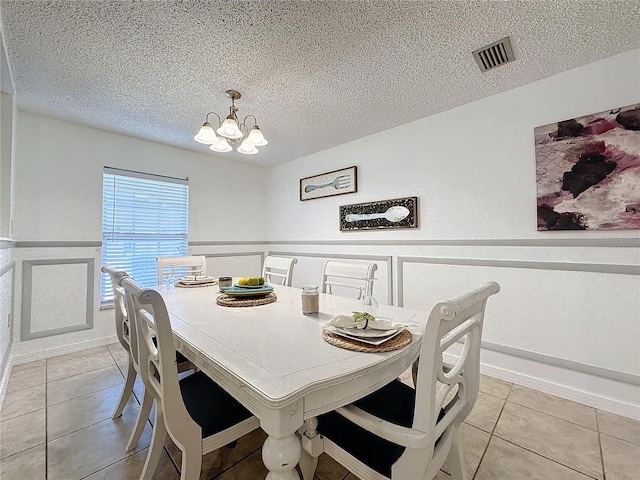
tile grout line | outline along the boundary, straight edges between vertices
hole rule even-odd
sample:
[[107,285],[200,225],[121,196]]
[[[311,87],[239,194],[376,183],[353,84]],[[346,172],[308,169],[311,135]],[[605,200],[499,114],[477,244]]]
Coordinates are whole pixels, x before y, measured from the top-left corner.
[[[121,384],[117,384],[102,388],[101,388],[92,392],[86,393],[82,395],[65,400],[52,405],[50,406],[55,406],[63,404],[90,395],[91,395],[117,386]],[[63,437],[79,431],[85,428],[92,427],[109,419],[103,419],[92,423],[91,423],[75,430],[73,430],[50,440],[56,440]],[[49,382],[46,380],[45,387],[45,407],[46,411],[45,415],[46,421],[46,427],[48,424],[48,411],[49,405],[47,405],[47,387]],[[73,375],[62,379],[55,380],[52,383],[69,378],[72,378],[78,375]],[[48,435],[48,431],[46,431],[46,441],[47,447],[49,440]],[[124,377],[122,373],[116,363],[116,367],[124,380]],[[103,369],[97,369],[83,373],[90,373],[98,371]],[[130,411],[136,407],[131,408],[126,410],[123,410],[123,414]],[[47,378],[47,374],[45,369],[45,379]],[[137,399],[132,391],[132,395]],[[105,367],[105,369],[111,367]],[[138,400],[138,404],[140,403]]]
[[[46,367],[45,368],[45,431],[45,480],[48,480],[48,446],[49,444],[48,431],[46,427],[48,424],[48,405],[46,405],[47,397],[47,391],[48,379]],[[79,431],[109,420],[109,418],[85,426],[77,430],[71,431],[52,440],[55,440]],[[135,450],[134,452],[96,471],[90,473],[83,478],[90,476],[115,464],[137,453]],[[110,388],[119,385],[117,384],[112,386],[100,389],[94,392],[93,392],[66,400],[66,401],[55,404],[58,405]],[[55,380],[51,383],[76,376],[97,371],[102,369],[95,369],[97,370],[92,370],[60,379]],[[107,349],[112,359],[121,376],[124,378],[124,376],[118,367],[115,359],[108,348]],[[124,413],[133,410],[131,409],[122,412]],[[104,367],[103,369],[110,368],[108,367]]]
[[[221,471],[209,480],[213,480],[218,478],[230,470],[246,460],[251,456],[257,452],[262,449],[262,445],[261,445],[255,449],[256,450],[251,451],[243,457],[225,469]],[[176,464],[174,463],[179,473],[181,473],[180,469],[178,469]],[[173,462],[171,455],[169,455],[169,456]],[[222,448],[227,448],[223,446]],[[314,477],[316,476],[314,473]]]
[[[492,438],[494,436],[500,439],[548,460],[569,469],[581,474],[589,478],[597,479],[589,474],[572,467],[539,453],[498,435],[492,434]],[[512,402],[516,405],[541,413],[545,414],[554,418],[566,421],[569,423],[573,424],[591,431],[593,430],[583,426],[558,417],[556,417],[545,412],[541,412],[537,410],[527,406]],[[598,437],[598,444],[599,444],[603,477],[603,480],[607,480],[604,471],[604,463],[601,446],[599,428],[596,432]],[[596,424],[598,427],[597,415],[597,411],[595,412],[596,418]],[[594,411],[598,409],[594,409]]]
[[597,480],[601,480],[591,475],[572,467],[564,464],[558,461],[541,454],[507,439],[499,436],[495,434],[495,437],[510,444],[520,448],[540,457],[550,461],[556,464],[578,473],[590,479]]
[[[567,419],[568,418],[558,416],[543,410],[511,400],[511,403],[536,411],[573,424],[587,429],[593,431],[598,431],[596,426],[595,430],[589,427],[575,421]],[[573,402],[562,398],[557,396],[548,394],[531,389],[535,392],[544,394],[550,396],[548,397],[557,398],[570,402],[580,406],[590,408],[594,411],[594,415],[597,416],[596,411],[597,409],[588,405],[581,404],[577,402]]]
[[606,473],[604,459],[603,448],[602,450],[601,434],[599,426],[599,422],[598,418],[597,409],[595,412],[596,421],[596,425],[598,437],[598,446],[599,448],[601,461],[602,469],[603,480],[606,480]]
[[507,402],[513,386],[513,384],[511,383],[503,404],[490,435],[489,440],[486,445],[476,468],[472,476],[471,480],[475,480],[476,477],[479,471],[483,461],[492,439],[493,439],[496,428]]
[[181,474],[181,470],[178,468],[177,464],[174,460],[169,451],[166,445],[167,444],[163,445],[163,448],[171,463],[176,470],[179,476]]

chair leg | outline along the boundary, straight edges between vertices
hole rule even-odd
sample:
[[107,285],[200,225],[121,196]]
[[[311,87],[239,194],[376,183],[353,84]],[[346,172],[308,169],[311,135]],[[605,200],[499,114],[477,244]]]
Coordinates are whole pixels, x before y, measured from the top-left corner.
[[451,433],[452,437],[452,443],[447,458],[451,476],[454,480],[468,480],[468,477],[466,467],[464,460],[459,426],[456,426]]
[[200,478],[202,463],[202,440],[198,438],[194,438],[193,441],[185,442],[182,448],[181,474],[180,479],[183,480],[196,480]]
[[302,473],[303,480],[313,480],[314,476],[317,466],[318,462],[318,458],[311,455],[303,449],[300,456],[299,463],[300,469]]
[[[140,407],[134,428],[127,443],[125,450],[128,452],[134,449],[138,442],[142,434],[150,413],[153,403],[153,399],[152,395],[148,393],[146,389],[144,391],[142,403]],[[154,430],[156,426],[155,421],[156,417],[154,415]]]
[[161,408],[155,408],[154,424],[152,437],[143,469],[140,480],[152,480],[156,468],[163,450],[165,441],[167,435],[167,431]]
[[417,379],[419,364],[419,358],[415,360],[415,361],[412,365],[412,378],[414,386],[417,390]]
[[313,480],[318,462],[318,458],[323,450],[322,439],[316,429],[318,422],[316,417],[311,417],[305,421],[305,425],[299,430],[298,434],[300,435],[302,450],[299,462],[300,469],[304,480]]
[[137,373],[136,373],[131,356],[129,356],[128,367],[127,373],[124,385],[121,394],[120,398],[116,407],[112,415],[112,419],[120,417],[126,404],[133,392],[133,386],[135,382]]

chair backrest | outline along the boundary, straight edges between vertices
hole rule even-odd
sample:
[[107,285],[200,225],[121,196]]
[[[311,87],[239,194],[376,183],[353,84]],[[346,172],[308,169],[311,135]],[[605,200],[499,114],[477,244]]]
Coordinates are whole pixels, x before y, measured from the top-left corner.
[[[124,279],[121,284],[126,296],[130,316],[135,324],[134,328],[140,375],[146,390],[150,392],[156,402],[156,408],[161,408],[168,431],[173,434],[180,432],[186,427],[200,429],[186,409],[178,382],[178,372],[176,362],[176,355],[170,321],[164,300],[158,291],[143,288],[129,277]],[[155,344],[153,338],[157,339]]]
[[375,279],[374,274],[377,269],[377,263],[352,263],[329,260],[324,263],[322,271],[320,290],[322,293],[335,294],[334,287],[336,287],[336,291],[355,290],[358,299],[368,295],[373,295],[373,283]]
[[165,275],[174,275],[176,280],[185,275],[192,275],[196,274],[201,275],[206,275],[206,258],[203,254],[198,256],[164,257],[157,257],[158,277],[158,285],[163,285]]
[[[394,478],[420,478],[413,469],[418,465],[424,466],[424,459],[432,459],[436,463],[448,454],[453,439],[450,434],[453,427],[459,427],[473,409],[478,395],[480,374],[480,349],[485,309],[488,297],[499,292],[500,288],[496,282],[488,282],[458,297],[436,304],[431,311],[423,338],[417,375],[416,394],[413,429],[426,433],[430,440],[427,449],[407,449],[393,467]],[[457,361],[452,365],[443,363],[443,352],[456,343],[461,343]]]
[[115,324],[117,337],[122,346],[127,352],[131,352],[130,324],[123,290],[120,285],[122,279],[129,276],[126,272],[105,265],[100,270],[109,275],[112,285],[114,293],[115,315]]
[[287,286],[291,286],[294,266],[297,262],[297,258],[293,257],[289,257],[267,256],[264,261],[262,275],[267,283],[274,284],[274,283]]

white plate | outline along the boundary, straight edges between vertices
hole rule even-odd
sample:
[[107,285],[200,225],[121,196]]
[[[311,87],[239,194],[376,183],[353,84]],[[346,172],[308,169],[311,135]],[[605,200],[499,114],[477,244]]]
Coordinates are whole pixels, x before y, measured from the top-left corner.
[[233,286],[238,288],[245,289],[258,289],[267,288],[271,286],[267,283],[263,283],[262,285],[239,285],[238,283],[234,283]]
[[387,337],[394,334],[398,332],[399,329],[384,330],[374,329],[367,328],[367,329],[348,328],[342,327],[336,327],[336,331],[337,330],[341,331],[346,334],[353,337],[364,338],[376,338]]
[[189,279],[181,279],[177,280],[177,282],[188,285],[190,285],[207,284],[216,282],[216,278],[214,277],[204,277],[202,278],[198,278],[197,280]]
[[373,338],[369,339],[365,338],[352,336],[334,327],[329,326],[324,328],[337,335],[354,340],[368,344],[375,345],[380,345],[389,340],[395,337],[401,333],[405,329],[398,329],[392,334],[388,336],[381,338]]

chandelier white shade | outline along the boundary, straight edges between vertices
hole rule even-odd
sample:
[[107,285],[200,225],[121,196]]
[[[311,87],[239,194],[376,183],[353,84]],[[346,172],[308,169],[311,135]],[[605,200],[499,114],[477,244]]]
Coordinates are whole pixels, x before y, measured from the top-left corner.
[[216,133],[211,126],[209,122],[205,122],[200,129],[198,133],[194,138],[197,142],[205,144],[212,144],[217,142],[217,138]]
[[221,153],[227,152],[232,150],[232,148],[229,144],[227,140],[224,138],[216,137],[216,139],[211,144],[209,148],[213,151]]
[[[241,123],[239,120],[237,114],[238,109],[235,105],[235,101],[241,97],[240,93],[234,90],[227,90],[225,94],[232,99],[232,104],[229,108],[229,115],[222,122],[220,116],[214,112],[208,112],[204,123],[195,137],[194,140],[200,143],[209,145],[212,151],[223,153],[233,150],[229,142],[234,143],[240,142],[237,151],[244,154],[256,154],[260,151],[255,147],[267,145],[268,143],[257,124],[255,116],[251,115],[247,115]],[[213,114],[218,118],[218,123],[215,129],[209,122],[209,116]],[[253,126],[249,131],[246,123],[248,118],[253,118]]]

